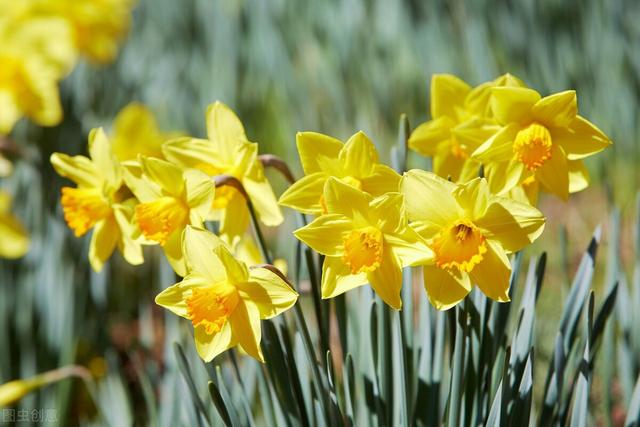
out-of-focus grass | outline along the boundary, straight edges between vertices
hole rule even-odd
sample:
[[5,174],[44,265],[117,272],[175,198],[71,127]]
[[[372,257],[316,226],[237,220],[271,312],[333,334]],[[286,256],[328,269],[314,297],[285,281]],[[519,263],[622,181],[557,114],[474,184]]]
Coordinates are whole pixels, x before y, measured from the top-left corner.
[[[73,362],[98,367],[105,359],[108,367],[101,404],[111,407],[134,405],[112,414],[114,423],[127,422],[129,416],[146,418],[135,406],[145,397],[136,359],[148,372],[171,367],[158,343],[190,341],[175,319],[166,316],[164,330],[158,326],[162,314],[151,302],[157,291],[173,281],[172,274],[153,248],[147,252],[148,263],[135,269],[115,259],[102,275],[91,274],[86,257],[88,239],[75,240],[62,221],[58,201],[60,181],[47,162],[50,152],[83,153],[89,128],[108,125],[121,107],[133,100],[145,102],[158,114],[162,128],[204,134],[204,107],[218,98],[235,108],[244,121],[250,138],[261,143],[261,151],[281,155],[299,172],[293,139],[297,130],[316,130],[343,138],[362,128],[374,139],[384,160],[389,160],[399,114],[405,112],[414,126],[428,117],[428,81],[434,72],[453,72],[474,85],[509,71],[544,93],[571,88],[577,89],[580,111],[612,137],[616,146],[589,164],[595,185],[566,204],[543,198],[542,208],[549,218],[546,234],[528,253],[549,250],[550,269],[539,306],[538,340],[541,350],[537,363],[548,363],[561,297],[566,291],[559,236],[561,225],[567,229],[568,252],[567,267],[571,273],[596,224],[607,220],[612,204],[619,206],[625,219],[630,217],[639,177],[638,167],[640,43],[640,3],[632,1],[589,0],[579,3],[525,0],[509,4],[496,0],[464,1],[334,0],[306,2],[270,1],[142,0],[136,10],[133,29],[116,64],[99,70],[83,63],[62,85],[66,121],[57,128],[43,130],[22,123],[13,135],[25,152],[14,176],[2,182],[16,195],[16,209],[33,233],[33,248],[24,261],[0,263],[0,339],[10,351],[0,353],[0,382],[27,376]],[[86,416],[91,405],[75,405],[88,400],[83,391],[67,382],[21,401],[22,408],[47,407],[66,408],[70,413],[61,413],[61,422]],[[176,374],[165,379],[165,411],[184,421],[188,416],[181,407],[181,382]],[[290,257],[293,219],[268,237],[278,241],[279,255]],[[622,266],[631,264],[629,223],[622,221]],[[409,165],[425,165],[424,160],[412,154]],[[596,285],[604,283],[604,268],[600,268]],[[279,191],[285,183],[273,175]]]

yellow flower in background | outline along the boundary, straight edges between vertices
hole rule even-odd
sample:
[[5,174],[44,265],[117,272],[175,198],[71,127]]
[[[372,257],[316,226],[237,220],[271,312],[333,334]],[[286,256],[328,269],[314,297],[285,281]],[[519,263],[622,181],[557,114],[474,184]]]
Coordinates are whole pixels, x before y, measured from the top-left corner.
[[82,156],[69,156],[60,152],[51,155],[51,163],[58,174],[75,182],[77,187],[63,187],[61,201],[65,219],[77,238],[83,235],[93,228],[89,252],[89,259],[94,270],[99,272],[116,247],[128,263],[135,265],[143,263],[141,246],[136,239],[136,229],[132,222],[132,218],[136,201],[124,186],[122,168],[111,151],[109,141],[101,128],[92,130],[89,136],[89,158]]
[[589,180],[588,174],[582,159],[598,152],[609,146],[612,141],[594,125],[577,114],[577,100],[575,91],[565,91],[542,98],[539,93],[531,89],[516,87],[497,87],[492,89],[491,107],[496,120],[502,127],[498,132],[484,143],[473,153],[473,157],[484,163],[486,176],[494,193],[503,193],[524,182],[535,180],[543,190],[555,194],[564,200],[568,199],[569,194],[587,188]]
[[204,361],[208,362],[229,348],[238,345],[247,353],[259,361],[265,362],[260,346],[261,336],[261,319],[270,319],[292,307],[297,300],[298,295],[280,276],[270,269],[261,267],[248,269],[244,263],[234,258],[224,242],[208,231],[188,226],[184,233],[184,252],[187,265],[187,274],[181,282],[166,289],[156,297],[156,303],[178,315],[191,321],[193,325],[197,352]]
[[117,54],[118,44],[128,32],[132,18],[131,10],[135,2],[131,0],[32,0],[32,13],[37,16],[56,16],[64,19],[70,27],[73,40],[76,50],[93,62],[104,63],[112,61]]
[[182,233],[187,225],[202,226],[203,220],[210,211],[216,187],[206,174],[194,169],[184,169],[160,159],[140,156],[138,162],[125,162],[124,177],[126,184],[140,202],[135,208],[135,220],[142,234],[148,241],[160,244],[168,260],[176,272],[183,277],[186,273],[186,266],[184,262],[181,239]]
[[455,182],[465,182],[477,176],[480,168],[480,162],[470,159],[472,152],[500,128],[494,121],[489,107],[490,89],[497,86],[525,86],[520,80],[509,74],[505,74],[492,81],[484,83],[472,89],[467,83],[450,74],[434,74],[431,81],[430,107],[432,119],[419,125],[412,133],[409,139],[409,147],[421,154],[433,158],[433,172],[444,178],[450,178]]
[[163,158],[162,149],[162,144],[169,139],[177,137],[173,134],[166,134],[160,131],[155,116],[144,104],[133,102],[124,107],[117,115],[114,119],[111,138],[113,151],[120,161],[132,160],[136,160],[139,154],[148,157]]
[[433,257],[433,253],[415,231],[408,225],[403,204],[403,196],[399,193],[389,193],[376,198],[332,177],[327,182],[324,192],[324,197],[328,213],[320,216],[306,226],[295,231],[293,235],[316,251],[326,256],[323,266],[322,281],[322,298],[331,298],[357,287],[369,283],[382,300],[394,309],[400,309],[402,304],[400,294],[402,283],[402,267],[429,262]]
[[284,206],[290,207],[303,213],[318,215],[326,211],[323,196],[324,186],[330,177],[334,177],[351,186],[375,197],[390,192],[397,192],[400,176],[391,168],[379,162],[378,153],[374,145],[364,132],[360,131],[354,135],[345,143],[329,136],[313,132],[302,132],[297,134],[296,143],[305,176],[288,188],[279,199],[279,203]]
[[9,194],[4,191],[0,190],[0,258],[8,258],[12,259],[19,258],[25,255],[29,248],[30,240],[27,232],[18,218],[11,214],[10,210],[11,206],[11,198]]
[[[241,182],[253,205],[260,221],[267,226],[277,226],[284,221],[271,186],[265,176],[263,167],[258,158],[258,144],[250,142],[247,138],[242,123],[233,111],[223,103],[217,102],[208,107],[206,117],[208,140],[192,138],[179,138],[165,143],[163,147],[165,158],[182,166],[199,169],[212,177],[219,175],[231,175]],[[237,244],[248,228],[250,220],[248,208],[243,195],[231,186],[224,186],[218,189],[212,207],[211,215],[205,218],[220,221],[220,236],[233,246]]]
[[465,184],[454,184],[432,173],[419,170],[406,172],[401,183],[402,191],[405,195],[407,214],[412,226],[428,243],[434,254],[435,265],[423,266],[425,289],[432,304],[439,310],[449,309],[462,300],[471,291],[473,282],[490,298],[502,302],[509,301],[508,291],[511,267],[507,254],[517,251],[534,241],[543,232],[545,220],[541,212],[527,204],[492,195],[485,179],[477,178]]

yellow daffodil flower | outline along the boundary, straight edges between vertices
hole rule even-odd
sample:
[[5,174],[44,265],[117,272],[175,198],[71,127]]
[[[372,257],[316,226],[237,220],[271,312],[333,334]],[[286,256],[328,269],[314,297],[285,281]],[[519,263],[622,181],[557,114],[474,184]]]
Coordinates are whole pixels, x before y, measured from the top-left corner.
[[[199,169],[212,177],[218,175],[231,175],[241,182],[253,205],[260,221],[267,226],[277,226],[284,221],[272,189],[264,174],[264,169],[258,158],[258,145],[248,141],[242,123],[233,111],[221,102],[216,102],[208,107],[206,116],[208,140],[191,138],[181,138],[166,142],[163,147],[164,157],[173,162],[187,167]],[[248,228],[250,219],[246,201],[243,195],[231,186],[223,186],[217,191],[211,215],[206,218],[220,221],[220,233],[222,238],[233,246],[237,244]]]
[[135,208],[135,220],[142,234],[148,241],[160,244],[168,260],[178,275],[184,276],[186,272],[181,241],[182,232],[188,224],[202,226],[203,219],[210,211],[215,189],[214,184],[206,174],[194,169],[184,169],[161,159],[140,156],[138,162],[125,162],[124,178],[127,185],[140,202]]
[[327,211],[323,197],[324,185],[330,177],[334,177],[351,186],[375,197],[390,192],[397,192],[400,176],[391,168],[379,162],[378,153],[374,145],[364,132],[360,131],[354,135],[345,143],[329,136],[312,132],[297,133],[296,141],[299,154],[305,176],[295,183],[283,193],[279,200],[280,205],[290,207],[303,213],[318,215]]
[[224,243],[213,234],[205,230],[187,226],[184,235],[184,251],[187,267],[187,274],[181,282],[166,289],[156,297],[156,303],[178,315],[191,321],[193,325],[197,352],[204,361],[208,362],[229,348],[238,345],[247,353],[259,361],[265,362],[260,346],[261,336],[261,319],[270,319],[292,307],[297,300],[298,294],[274,270],[264,267],[247,268],[244,263],[234,258]]
[[542,233],[545,221],[541,212],[527,204],[492,195],[485,179],[477,178],[465,184],[454,184],[432,173],[419,170],[406,172],[401,183],[402,191],[405,195],[407,214],[412,226],[427,242],[434,254],[435,265],[423,266],[425,289],[432,304],[439,310],[449,309],[463,299],[471,290],[473,282],[490,298],[502,302],[509,301],[508,291],[511,266],[507,254],[521,249],[533,241]]
[[62,114],[57,85],[60,78],[64,76],[75,57],[72,49],[67,26],[60,19],[22,19],[21,13],[12,11],[0,17],[0,101],[0,134],[8,134],[21,117],[26,116],[39,125],[50,126],[58,124],[62,118]]
[[484,143],[473,153],[473,157],[484,163],[486,176],[494,193],[502,193],[528,180],[535,180],[546,191],[554,194],[566,201],[570,193],[579,191],[587,187],[589,180],[587,171],[581,159],[594,154],[609,146],[611,142],[605,134],[593,124],[577,114],[577,100],[575,91],[565,91],[542,98],[539,93],[531,89],[516,87],[497,87],[492,89],[491,107],[496,120],[503,127]]
[[403,196],[399,193],[389,193],[375,198],[336,178],[330,177],[323,192],[328,213],[320,216],[306,226],[294,231],[295,236],[314,250],[326,256],[323,266],[322,283],[322,298],[331,298],[362,285],[369,283],[377,294],[390,306],[399,310],[402,304],[400,294],[402,283],[402,268],[409,265],[429,262],[433,256],[432,251],[412,228],[408,226],[403,204]]
[[100,128],[92,130],[89,136],[89,158],[82,156],[70,156],[60,153],[51,154],[51,163],[58,174],[75,182],[77,187],[63,187],[61,201],[65,219],[67,223],[77,237],[84,235],[88,230],[93,229],[89,253],[90,262],[95,271],[100,271],[117,246],[126,261],[134,265],[142,264],[143,260],[141,247],[136,238],[136,228],[131,222],[136,202],[124,185],[121,166],[113,154],[108,140],[103,130]]
[[13,259],[22,257],[28,251],[30,240],[27,232],[18,218],[11,214],[10,210],[11,204],[11,198],[9,194],[4,191],[0,190],[0,258],[6,258]]
[[176,135],[162,133],[159,129],[155,116],[145,105],[135,102],[129,104],[120,111],[114,120],[111,139],[114,153],[120,161],[132,160],[136,160],[139,154],[148,157],[163,158],[162,149],[162,144],[166,141],[176,137]]
[[472,89],[467,83],[450,74],[436,74],[432,76],[430,106],[432,119],[419,125],[412,133],[409,139],[409,147],[421,154],[433,158],[433,171],[441,177],[450,178],[455,182],[465,182],[477,176],[480,168],[480,163],[469,158],[472,152],[500,128],[493,120],[489,106],[490,88],[498,86],[524,86],[520,80],[508,74],[503,75],[492,81],[484,83]]

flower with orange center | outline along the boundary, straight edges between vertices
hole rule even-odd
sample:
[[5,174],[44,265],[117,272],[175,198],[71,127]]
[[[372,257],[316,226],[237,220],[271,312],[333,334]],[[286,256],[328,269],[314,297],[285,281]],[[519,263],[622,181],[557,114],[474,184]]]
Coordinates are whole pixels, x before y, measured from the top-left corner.
[[509,301],[509,281],[511,270],[508,254],[521,249],[532,242],[542,233],[545,221],[541,212],[527,204],[491,194],[485,178],[477,178],[465,184],[455,184],[432,173],[419,170],[413,170],[404,174],[401,184],[402,191],[405,195],[407,214],[412,226],[427,242],[434,254],[434,265],[423,265],[425,289],[431,302],[437,309],[445,310],[454,306],[470,292],[474,282],[488,297],[498,301]]
[[54,153],[51,157],[51,162],[55,170],[62,176],[68,178],[76,183],[77,187],[62,187],[61,203],[65,220],[78,238],[93,229],[89,253],[91,264],[95,271],[100,271],[106,261],[117,247],[127,261],[135,265],[143,263],[142,251],[138,237],[139,232],[133,223],[133,218],[136,201],[124,187],[121,166],[113,154],[108,140],[102,129],[93,129],[89,136],[89,158],[82,156],[70,156],[60,153]]
[[140,202],[135,209],[135,219],[143,236],[151,243],[160,244],[168,260],[178,275],[185,276],[186,268],[181,242],[181,235],[187,225],[201,226],[204,219],[210,212],[216,186],[205,173],[195,169],[184,169],[161,159],[139,156],[138,162],[125,162],[124,178],[127,185]]
[[156,297],[156,303],[191,321],[193,326],[197,351],[202,359],[208,362],[224,351],[238,344],[247,353],[263,363],[264,359],[260,346],[261,338],[261,320],[273,318],[293,306],[297,300],[298,295],[287,283],[280,272],[272,266],[255,267],[248,269],[245,263],[235,258],[225,244],[215,234],[188,225],[182,237],[187,268],[187,273],[182,281],[166,289]]
[[[242,122],[230,108],[220,102],[216,102],[208,107],[206,117],[208,139],[202,139],[183,137],[166,142],[163,146],[163,152],[166,159],[185,167],[198,169],[212,177],[219,175],[229,175],[241,182],[255,210],[259,220],[265,225],[273,227],[281,224],[283,219],[271,186],[265,176],[262,164],[258,158],[258,144],[248,141]],[[235,247],[249,227],[250,218],[246,200],[242,194],[230,186],[225,186],[219,189],[213,202],[213,207],[206,219],[220,221],[220,234],[223,239]]]
[[426,243],[408,224],[403,205],[403,196],[399,193],[390,193],[374,198],[370,195],[351,186],[332,176],[327,182],[324,191],[324,198],[327,208],[327,213],[318,217],[308,225],[295,231],[295,236],[314,250],[326,256],[324,260],[322,279],[322,298],[331,298],[357,287],[369,283],[382,300],[393,308],[400,309],[402,304],[400,293],[402,282],[402,268],[411,265],[431,262],[433,253]]
[[424,156],[431,157],[433,161],[433,171],[441,177],[450,179],[455,182],[464,182],[477,176],[480,165],[478,161],[470,158],[470,154],[481,144],[499,129],[488,107],[491,86],[524,86],[522,82],[513,76],[507,74],[473,88],[459,78],[449,74],[434,74],[431,80],[430,101],[431,119],[419,125],[412,133],[409,139],[409,148]]
[[374,145],[364,132],[360,131],[352,136],[344,143],[334,138],[322,134],[311,132],[302,132],[297,134],[296,141],[299,154],[305,176],[288,188],[279,199],[280,204],[307,214],[319,215],[327,212],[323,193],[325,184],[329,178],[333,177],[354,188],[375,197],[390,192],[397,192],[400,177],[394,170],[383,164],[379,160],[377,151]]
[[566,200],[569,194],[588,187],[588,174],[582,160],[608,147],[611,143],[608,137],[594,125],[578,114],[576,92],[571,90],[558,93],[542,98],[539,93],[531,89],[520,87],[492,87],[491,109],[501,129],[476,149],[472,157],[485,164],[485,175],[494,194],[506,195],[512,189],[533,176],[543,190],[554,194]]

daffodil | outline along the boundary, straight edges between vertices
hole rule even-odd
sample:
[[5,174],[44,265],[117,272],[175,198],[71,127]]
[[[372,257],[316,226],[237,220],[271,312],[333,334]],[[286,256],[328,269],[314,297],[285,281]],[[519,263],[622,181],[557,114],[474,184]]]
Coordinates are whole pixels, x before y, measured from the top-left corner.
[[402,304],[400,294],[402,283],[402,268],[409,265],[429,262],[433,256],[432,251],[412,228],[408,226],[403,204],[403,196],[398,192],[386,194],[375,198],[332,176],[327,182],[324,191],[324,198],[328,213],[317,217],[313,222],[293,232],[297,238],[319,253],[325,255],[322,277],[322,298],[331,298],[357,287],[369,283],[377,294],[390,306],[399,310]]
[[30,240],[27,232],[18,218],[11,214],[10,210],[11,206],[11,198],[9,194],[4,191],[0,190],[0,258],[8,258],[12,259],[22,257],[28,251]]
[[481,144],[499,129],[492,116],[489,106],[490,88],[500,86],[524,86],[521,81],[509,74],[504,75],[473,88],[459,78],[449,74],[436,74],[432,76],[430,106],[432,119],[419,125],[412,133],[409,139],[409,147],[421,154],[433,158],[433,171],[440,176],[458,182],[464,182],[477,176],[480,168],[480,162],[470,159],[472,152]]
[[524,182],[535,180],[543,190],[554,194],[566,201],[570,193],[580,191],[588,186],[588,174],[582,159],[603,150],[611,144],[609,138],[597,127],[578,114],[576,92],[571,90],[558,93],[542,98],[539,93],[531,89],[519,87],[496,87],[492,89],[491,108],[496,120],[502,127],[498,132],[476,149],[472,156],[486,165],[485,172],[493,193],[503,193]]
[[508,291],[511,266],[507,254],[517,251],[534,241],[543,231],[545,221],[541,212],[527,204],[492,195],[485,178],[477,178],[465,184],[455,184],[432,173],[419,170],[406,172],[401,183],[402,191],[405,195],[407,215],[413,227],[427,242],[434,254],[434,265],[423,265],[425,289],[431,302],[437,309],[445,310],[457,304],[470,292],[474,283],[490,298],[503,302],[509,301]]
[[216,187],[207,175],[195,169],[185,169],[163,160],[150,157],[140,156],[138,162],[125,162],[124,178],[129,188],[140,202],[135,207],[135,221],[143,236],[149,241],[160,244],[168,260],[178,275],[184,276],[186,272],[181,241],[182,233],[187,225],[202,226],[203,220],[210,211]]
[[166,289],[156,297],[156,303],[191,321],[193,325],[197,352],[204,361],[210,361],[218,355],[231,347],[238,345],[247,353],[261,362],[265,361],[260,347],[261,335],[261,319],[270,319],[289,309],[296,302],[298,295],[274,269],[265,266],[248,269],[244,263],[234,258],[224,242],[213,234],[205,230],[187,226],[184,235],[183,245],[187,268],[187,274],[181,282]]
[[317,215],[327,212],[323,194],[324,185],[330,177],[334,177],[351,186],[372,196],[379,196],[389,192],[397,192],[400,176],[391,168],[379,162],[378,153],[374,145],[364,132],[360,131],[354,135],[345,143],[329,136],[313,132],[303,132],[297,134],[296,141],[299,154],[305,176],[296,182],[283,193],[279,201],[281,205],[290,207],[304,213]]
[[[164,154],[167,159],[183,166],[198,169],[213,177],[219,175],[228,175],[240,180],[261,222],[268,226],[276,226],[282,223],[283,219],[271,186],[265,176],[263,167],[258,157],[258,145],[248,141],[242,123],[233,111],[221,102],[216,102],[208,107],[206,117],[208,140],[191,138],[179,138],[165,143],[163,147]],[[237,244],[249,226],[250,219],[246,200],[240,192],[231,186],[222,186],[217,192],[213,202],[211,214],[207,219],[220,220],[220,235],[233,246]]]
[[129,104],[118,113],[114,121],[111,138],[114,153],[120,161],[132,160],[136,160],[139,154],[148,157],[163,158],[162,149],[162,144],[166,141],[175,137],[177,135],[162,133],[159,129],[155,116],[145,105],[133,102]]
[[143,263],[141,247],[137,239],[132,219],[136,202],[124,185],[122,168],[111,151],[109,142],[102,128],[92,130],[89,136],[89,158],[82,156],[70,156],[60,153],[53,153],[50,160],[57,173],[75,182],[77,187],[63,187],[61,201],[65,220],[78,238],[93,229],[89,252],[89,258],[94,271],[100,271],[106,261],[117,247],[127,262],[135,265]]

